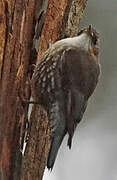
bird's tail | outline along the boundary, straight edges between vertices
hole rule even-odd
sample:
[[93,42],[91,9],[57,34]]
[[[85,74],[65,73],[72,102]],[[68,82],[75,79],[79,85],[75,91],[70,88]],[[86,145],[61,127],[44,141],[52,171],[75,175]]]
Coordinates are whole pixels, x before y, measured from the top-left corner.
[[53,138],[52,137],[50,149],[47,162],[47,168],[52,170],[56,159],[57,154],[61,144],[66,133],[65,130],[62,134],[57,134],[56,132]]

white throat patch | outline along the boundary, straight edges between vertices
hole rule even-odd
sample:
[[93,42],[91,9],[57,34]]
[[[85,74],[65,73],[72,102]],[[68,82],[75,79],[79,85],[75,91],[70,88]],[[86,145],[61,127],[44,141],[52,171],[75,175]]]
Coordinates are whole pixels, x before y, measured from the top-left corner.
[[69,45],[82,48],[83,49],[87,51],[89,50],[90,39],[89,36],[85,33],[82,34],[76,37],[63,39],[56,42],[55,45],[59,46],[60,45],[64,44],[65,45]]

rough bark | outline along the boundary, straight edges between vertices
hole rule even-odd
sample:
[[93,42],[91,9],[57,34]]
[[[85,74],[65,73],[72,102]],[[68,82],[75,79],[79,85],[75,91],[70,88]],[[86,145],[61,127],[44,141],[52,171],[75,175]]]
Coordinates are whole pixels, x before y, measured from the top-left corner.
[[[22,161],[22,156],[20,150],[20,144],[22,136],[24,130],[23,130],[28,114],[28,105],[22,103],[19,97],[19,94],[24,96],[25,98],[29,99],[31,94],[30,90],[29,79],[31,77],[32,71],[30,71],[31,64],[35,63],[36,54],[35,49],[35,26],[38,20],[40,20],[39,28],[40,32],[38,37],[40,45],[37,62],[39,62],[40,57],[47,48],[48,47],[48,43],[52,43],[59,39],[63,38],[67,36],[71,36],[76,35],[78,28],[80,20],[82,16],[83,11],[86,5],[87,0],[49,0],[49,4],[47,9],[47,0],[0,0],[0,180],[20,180],[18,179],[26,180],[40,180],[42,179],[49,147],[49,137],[48,120],[46,112],[43,109],[36,105],[33,108],[30,120],[30,129],[29,138],[26,149],[25,155],[23,158],[23,164]],[[42,11],[44,12],[43,18],[39,19]]]
[[38,55],[38,59],[37,63],[38,63],[40,58],[43,53],[48,47],[48,43],[52,43],[56,41],[57,40],[67,37],[71,37],[76,35],[78,31],[78,27],[83,15],[83,12],[86,6],[87,0],[59,0],[55,2],[52,1],[54,0],[49,0],[49,3],[46,15],[46,19],[45,20],[44,25],[41,36],[40,45]]
[[49,132],[47,115],[43,108],[37,105],[38,106],[35,106],[31,114],[30,126],[31,126],[29,139],[27,144],[24,158],[23,163],[22,171],[22,175],[21,179],[24,180],[40,180],[42,179],[45,167],[45,161],[47,157],[49,146]]
[[15,180],[20,179],[19,173],[20,175],[21,158],[21,154],[19,145],[20,137],[20,132],[26,119],[27,115],[27,105],[23,107],[18,97],[18,93],[23,93],[26,98],[30,98],[30,91],[28,87],[28,70],[31,63],[30,58],[32,40],[33,32],[33,21],[35,5],[35,1],[33,0],[26,1],[22,0],[1,0],[0,3],[0,179],[3,180],[11,180],[9,179]]

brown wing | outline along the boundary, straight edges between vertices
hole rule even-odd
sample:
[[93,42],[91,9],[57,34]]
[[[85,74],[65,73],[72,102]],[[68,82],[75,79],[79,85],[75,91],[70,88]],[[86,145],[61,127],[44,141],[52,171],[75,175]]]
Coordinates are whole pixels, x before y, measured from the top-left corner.
[[71,148],[72,138],[75,129],[77,125],[81,120],[86,109],[87,105],[88,98],[90,97],[94,90],[98,81],[99,71],[99,65],[97,59],[96,59],[86,52],[85,51],[73,48],[67,51],[66,52],[64,56],[65,62],[64,60],[65,63],[63,67],[64,71],[63,76],[63,87],[65,91],[66,103],[66,108],[67,126],[67,130],[69,135],[68,144],[69,148]]

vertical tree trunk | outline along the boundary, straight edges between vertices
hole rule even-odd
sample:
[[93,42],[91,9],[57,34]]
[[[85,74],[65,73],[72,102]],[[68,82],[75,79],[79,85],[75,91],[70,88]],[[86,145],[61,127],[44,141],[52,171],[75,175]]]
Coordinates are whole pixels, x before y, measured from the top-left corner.
[[33,31],[33,21],[34,17],[35,1],[33,0],[23,1],[25,0],[1,0],[0,3],[0,179],[3,180],[11,180],[9,179],[15,180],[20,179],[19,173],[20,175],[21,158],[21,154],[19,145],[20,137],[20,131],[26,119],[27,113],[27,106],[23,107],[18,97],[18,93],[23,93],[28,99],[30,96],[30,92],[28,89],[28,70],[31,63],[30,60],[30,56],[32,43]]
[[[32,72],[30,66],[35,63],[36,55],[35,48],[35,39],[37,38],[40,44],[38,55],[38,61],[42,54],[47,48],[49,42],[52,43],[59,39],[63,38],[67,36],[73,36],[77,33],[80,20],[82,17],[83,11],[86,5],[87,0],[48,0],[25,0],[0,0],[0,180],[20,180],[18,179],[26,180],[41,180],[43,176],[45,165],[49,147],[49,137],[48,120],[46,112],[41,108],[37,105],[33,107],[30,120],[30,130],[29,139],[26,148],[25,157],[24,155],[22,164],[22,156],[20,150],[20,140],[23,133],[23,127],[27,119],[28,109],[28,105],[22,103],[18,95],[19,94],[23,95],[25,98],[29,99],[31,94],[30,92],[29,77],[31,77]],[[35,34],[35,25],[39,20],[39,32],[37,37]]]

